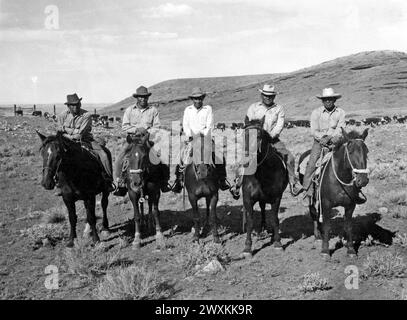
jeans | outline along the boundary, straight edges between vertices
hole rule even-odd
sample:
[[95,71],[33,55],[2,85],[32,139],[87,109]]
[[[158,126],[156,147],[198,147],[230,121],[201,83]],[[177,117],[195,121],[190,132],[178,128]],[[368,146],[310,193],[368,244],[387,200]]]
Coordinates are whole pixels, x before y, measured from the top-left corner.
[[304,176],[303,186],[305,190],[307,190],[307,195],[313,195],[309,193],[313,190],[308,191],[309,190],[312,183],[312,176],[315,170],[316,164],[321,154],[322,148],[319,142],[315,140],[314,139],[314,143],[312,147],[310,156]]

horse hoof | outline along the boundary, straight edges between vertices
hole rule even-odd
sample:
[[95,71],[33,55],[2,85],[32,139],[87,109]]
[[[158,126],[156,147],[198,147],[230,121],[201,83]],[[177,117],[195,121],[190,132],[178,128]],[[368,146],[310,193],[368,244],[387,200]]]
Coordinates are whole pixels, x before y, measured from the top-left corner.
[[215,237],[214,236],[213,241],[215,244],[220,244],[221,242],[219,237]]
[[329,261],[331,258],[330,254],[326,253],[321,253],[321,256],[325,261]]
[[141,247],[141,242],[139,241],[133,241],[132,246],[134,249],[140,249]]
[[101,232],[101,236],[104,238],[108,238],[110,236],[110,232],[107,230],[102,230]]
[[251,259],[253,256],[251,252],[243,252],[242,254],[241,252],[240,258],[243,259]]
[[69,240],[66,245],[67,248],[71,248],[74,247],[74,241],[73,240]]

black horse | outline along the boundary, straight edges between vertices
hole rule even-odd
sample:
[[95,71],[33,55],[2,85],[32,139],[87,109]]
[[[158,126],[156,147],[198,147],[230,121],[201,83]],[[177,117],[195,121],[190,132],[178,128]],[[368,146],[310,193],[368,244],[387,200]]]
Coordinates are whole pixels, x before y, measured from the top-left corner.
[[132,145],[125,163],[126,181],[129,197],[133,205],[134,211],[135,234],[133,242],[133,247],[137,248],[141,248],[141,224],[143,216],[145,198],[147,199],[149,207],[147,225],[150,229],[152,225],[152,216],[154,216],[157,248],[161,249],[165,248],[164,236],[161,230],[158,207],[161,193],[160,188],[160,171],[158,165],[152,165],[149,157],[152,144],[149,140],[149,136],[147,131],[139,131],[134,134],[127,135],[127,142]]
[[[193,241],[199,241],[200,231],[200,217],[198,207],[198,200],[205,197],[206,203],[206,224],[209,218],[212,231],[213,241],[218,244],[220,241],[217,228],[217,222],[216,209],[219,196],[218,192],[219,188],[218,176],[214,165],[209,163],[204,163],[207,161],[200,161],[200,163],[195,163],[193,160],[191,164],[186,165],[184,173],[184,184],[188,194],[188,198],[192,208],[194,225],[193,236]],[[204,138],[201,139],[201,144],[197,143],[195,147],[201,146],[204,150]],[[194,142],[201,138],[198,136],[194,138]],[[211,159],[214,160],[213,154]]]
[[334,149],[332,157],[321,169],[322,175],[320,181],[320,195],[319,208],[314,207],[317,199],[314,199],[313,204],[309,206],[310,214],[314,223],[314,235],[316,239],[321,239],[321,228],[323,233],[322,244],[322,255],[325,257],[330,257],[329,242],[329,237],[331,218],[331,209],[340,206],[344,207],[345,211],[345,223],[344,227],[347,237],[348,255],[352,257],[356,255],[352,235],[352,216],[356,206],[359,202],[359,193],[362,187],[365,187],[369,181],[368,177],[367,160],[368,149],[364,141],[368,134],[368,128],[361,134],[356,131],[352,131],[348,133],[343,128],[342,130],[344,141]]
[[[62,198],[68,210],[70,225],[70,234],[67,246],[72,247],[77,236],[76,231],[77,218],[75,202],[79,200],[83,200],[87,215],[87,223],[90,227],[92,239],[95,243],[100,241],[96,228],[96,220],[95,209],[96,195],[102,193],[101,203],[103,212],[102,231],[109,232],[109,226],[107,216],[107,210],[109,193],[107,185],[102,175],[103,168],[99,162],[90,152],[86,150],[78,143],[74,142],[69,139],[64,137],[62,132],[57,132],[56,136],[50,136],[46,137],[37,131],[42,143],[40,151],[43,159],[43,171],[41,185],[47,190],[51,190],[55,187],[57,178],[62,192]],[[110,158],[110,152],[105,148]]]
[[275,249],[282,249],[281,239],[279,233],[279,223],[278,214],[283,193],[287,186],[288,182],[288,174],[283,159],[272,146],[272,140],[268,133],[263,128],[265,118],[258,120],[250,120],[246,116],[245,121],[245,143],[246,151],[249,150],[249,143],[254,143],[249,138],[249,130],[256,130],[257,134],[257,150],[257,168],[254,174],[246,174],[243,176],[242,187],[244,214],[244,222],[246,222],[247,236],[243,256],[247,258],[252,256],[252,238],[251,238],[253,227],[253,207],[258,201],[261,209],[261,227],[264,231],[266,227],[265,216],[265,210],[266,204],[271,204],[272,225],[273,229],[274,245]]

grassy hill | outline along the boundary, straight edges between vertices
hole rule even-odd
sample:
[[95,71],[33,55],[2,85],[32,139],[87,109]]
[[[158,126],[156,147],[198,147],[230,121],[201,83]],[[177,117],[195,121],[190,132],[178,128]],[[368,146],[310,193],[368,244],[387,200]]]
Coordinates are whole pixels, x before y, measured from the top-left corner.
[[[360,53],[340,58],[314,66],[289,73],[231,77],[206,78],[169,80],[152,86],[148,89],[154,93],[151,100],[159,109],[163,124],[181,118],[184,108],[191,103],[187,96],[193,87],[198,86],[209,93],[205,102],[212,105],[215,112],[215,121],[229,122],[242,120],[249,105],[260,98],[257,89],[262,87],[264,83],[273,83],[279,92],[275,102],[283,105],[286,110],[287,117],[293,119],[308,118],[312,110],[321,104],[315,97],[325,87],[332,87],[344,97],[336,103],[347,111],[348,116],[358,118],[373,115],[407,114],[407,54],[403,52],[387,51],[373,51]],[[125,108],[136,101],[131,97],[104,109],[106,113],[118,115],[122,113],[121,108]]]

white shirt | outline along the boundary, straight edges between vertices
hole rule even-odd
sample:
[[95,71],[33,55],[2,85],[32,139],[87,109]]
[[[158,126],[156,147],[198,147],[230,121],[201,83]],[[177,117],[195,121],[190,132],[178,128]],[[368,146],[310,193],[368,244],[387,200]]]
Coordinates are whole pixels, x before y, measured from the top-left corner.
[[203,134],[205,136],[210,136],[213,128],[213,116],[212,107],[208,105],[202,106],[199,110],[194,107],[196,106],[192,105],[186,108],[184,112],[183,121],[183,129],[186,137],[191,137],[195,135]]
[[248,120],[260,119],[265,115],[265,120],[263,128],[265,130],[270,134],[271,138],[278,138],[282,131],[284,127],[285,117],[284,109],[282,106],[275,104],[271,107],[266,107],[262,102],[258,102],[251,105],[248,110],[247,114]]

